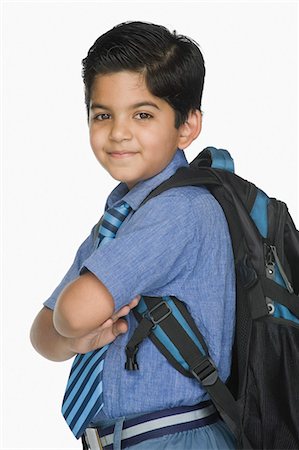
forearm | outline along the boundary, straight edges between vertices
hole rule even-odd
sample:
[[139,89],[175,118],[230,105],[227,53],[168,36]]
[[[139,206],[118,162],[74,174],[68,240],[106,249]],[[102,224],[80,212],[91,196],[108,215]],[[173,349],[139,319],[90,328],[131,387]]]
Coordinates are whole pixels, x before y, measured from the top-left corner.
[[114,309],[114,302],[112,296],[104,285],[91,273],[86,273],[78,278],[67,286],[62,292],[57,301],[53,315],[53,320],[54,326],[58,333],[62,336],[70,338],[77,338],[85,335],[105,322],[108,318],[112,316]]
[[53,361],[63,361],[69,359],[75,355],[75,352],[71,350],[71,340],[59,334],[53,325],[53,311],[47,308],[43,308],[37,316],[31,328],[30,335],[31,342],[36,351],[46,358]]

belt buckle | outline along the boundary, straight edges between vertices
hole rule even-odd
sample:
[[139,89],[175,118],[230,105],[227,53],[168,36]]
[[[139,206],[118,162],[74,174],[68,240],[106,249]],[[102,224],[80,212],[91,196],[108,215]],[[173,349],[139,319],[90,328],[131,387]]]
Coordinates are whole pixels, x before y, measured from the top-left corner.
[[96,428],[88,428],[85,430],[85,434],[88,445],[90,449],[91,450],[103,450],[103,446],[102,446],[100,438]]

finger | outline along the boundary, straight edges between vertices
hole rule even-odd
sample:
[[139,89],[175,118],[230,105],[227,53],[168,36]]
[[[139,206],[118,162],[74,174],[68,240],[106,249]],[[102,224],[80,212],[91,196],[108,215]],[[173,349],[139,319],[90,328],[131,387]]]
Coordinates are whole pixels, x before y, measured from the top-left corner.
[[112,331],[114,335],[115,336],[117,337],[118,335],[126,333],[128,329],[128,325],[126,321],[121,319],[119,319],[113,324]]
[[129,303],[129,307],[132,309],[137,306],[141,298],[141,296],[139,295],[137,296]]
[[95,330],[95,332],[100,331],[107,328],[112,327],[112,326],[114,322],[115,321],[111,318],[108,319]]
[[114,313],[111,317],[112,320],[115,321],[119,319],[119,318],[129,314],[130,310],[134,308],[139,302],[142,296],[138,295],[127,305],[124,306]]
[[111,318],[114,322],[119,319],[119,318],[124,316],[130,313],[130,309],[129,305],[126,305],[123,307],[111,316]]

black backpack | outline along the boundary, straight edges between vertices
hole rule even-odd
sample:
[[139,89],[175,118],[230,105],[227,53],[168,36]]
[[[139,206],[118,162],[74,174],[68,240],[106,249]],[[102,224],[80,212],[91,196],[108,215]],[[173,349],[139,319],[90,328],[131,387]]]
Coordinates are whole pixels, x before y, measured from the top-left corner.
[[234,174],[233,160],[227,151],[208,147],[191,163],[189,168],[181,168],[171,177],[150,193],[143,203],[168,189],[191,185],[205,185],[220,204],[225,214],[231,235],[235,262],[237,299],[236,324],[231,375],[226,384],[221,381],[203,338],[183,303],[175,297],[156,298],[143,296],[139,304],[133,311],[139,323],[126,348],[127,359],[126,370],[138,370],[138,348],[144,338],[149,337],[171,364],[185,376],[193,377],[201,383],[209,394],[218,411],[237,439],[238,448],[271,449],[299,449],[299,235],[284,203],[274,198],[270,198],[253,184]]

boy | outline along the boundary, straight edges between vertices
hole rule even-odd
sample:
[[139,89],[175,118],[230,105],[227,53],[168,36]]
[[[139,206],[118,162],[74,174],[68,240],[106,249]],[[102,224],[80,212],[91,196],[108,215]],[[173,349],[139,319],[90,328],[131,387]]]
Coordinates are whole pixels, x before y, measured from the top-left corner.
[[[83,61],[83,74],[91,147],[100,164],[120,183],[107,198],[106,210],[126,204],[128,214],[113,239],[97,246],[94,229],[78,250],[74,263],[35,319],[31,332],[31,340],[37,351],[47,358],[58,361],[70,358],[77,353],[84,354],[110,343],[104,358],[102,377],[102,393],[103,405],[93,412],[82,440],[85,448],[175,449],[234,449],[234,441],[230,433],[209,404],[207,395],[195,380],[183,376],[173,368],[148,339],[143,342],[138,353],[139,371],[125,371],[125,347],[137,324],[130,310],[136,306],[142,294],[155,297],[173,295],[185,302],[209,346],[210,353],[219,370],[220,377],[225,380],[229,374],[234,323],[234,266],[230,239],[225,218],[219,205],[205,188],[191,186],[167,191],[139,207],[150,192],[187,163],[183,150],[188,147],[201,131],[201,101],[205,71],[203,57],[196,43],[186,37],[170,33],[166,28],[149,23],[127,22],[117,26],[98,38]],[[133,433],[140,424],[145,428],[145,432]],[[93,427],[98,427],[99,431],[93,440]]]

